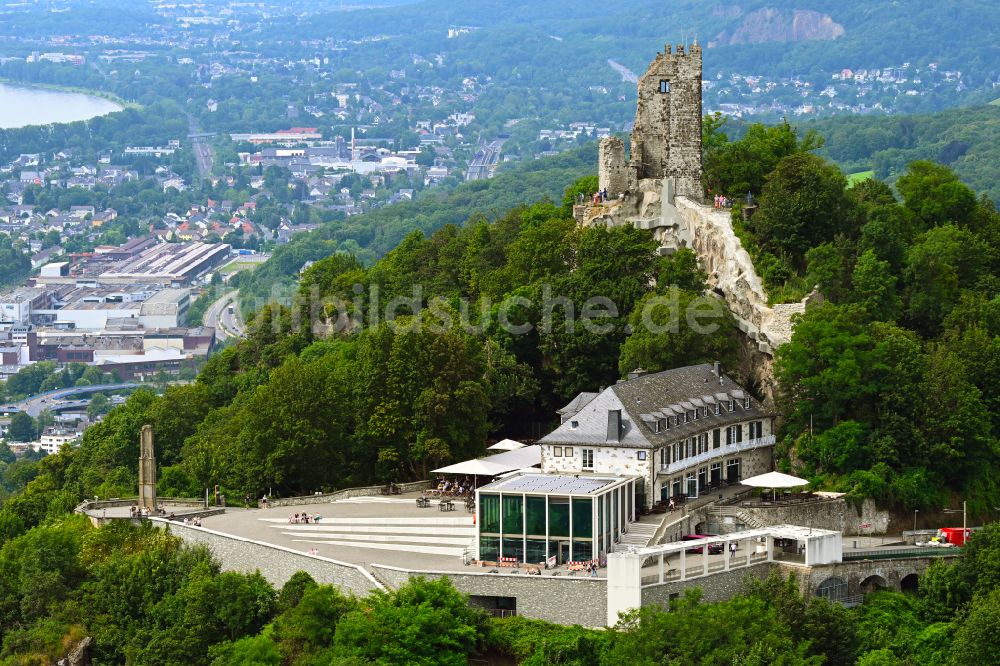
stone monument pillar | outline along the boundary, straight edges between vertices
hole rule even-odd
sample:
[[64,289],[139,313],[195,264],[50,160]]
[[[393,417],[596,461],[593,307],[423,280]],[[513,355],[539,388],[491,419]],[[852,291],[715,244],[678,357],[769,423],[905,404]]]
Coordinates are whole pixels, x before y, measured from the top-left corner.
[[139,509],[144,508],[151,512],[155,512],[157,508],[156,491],[156,467],[153,446],[153,434],[151,425],[143,425],[141,433],[139,468]]

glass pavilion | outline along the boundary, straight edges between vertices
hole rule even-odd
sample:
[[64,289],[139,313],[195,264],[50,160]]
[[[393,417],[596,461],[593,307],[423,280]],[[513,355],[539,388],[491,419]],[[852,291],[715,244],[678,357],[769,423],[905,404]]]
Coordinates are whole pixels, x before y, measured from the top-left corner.
[[542,563],[553,558],[556,564],[574,561],[602,560],[620,538],[629,523],[635,521],[637,508],[634,498],[636,479],[627,477],[582,476],[528,473],[516,475],[496,481],[477,490],[477,515],[478,560],[497,561],[501,558],[516,558],[519,562]]

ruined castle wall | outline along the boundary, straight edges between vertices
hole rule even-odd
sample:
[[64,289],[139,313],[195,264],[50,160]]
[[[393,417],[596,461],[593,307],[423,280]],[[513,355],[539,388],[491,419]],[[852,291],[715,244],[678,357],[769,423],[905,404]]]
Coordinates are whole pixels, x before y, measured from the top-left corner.
[[615,199],[622,193],[629,189],[628,174],[625,157],[625,148],[624,143],[618,136],[604,137],[599,144],[598,171],[600,189],[606,189],[610,198]]
[[670,100],[671,109],[669,121],[670,151],[666,158],[666,176],[676,178],[678,195],[698,198],[702,197],[702,158],[701,145],[702,123],[702,57],[700,45],[694,44],[686,56],[680,46],[674,58],[674,80],[671,87]]
[[638,98],[631,144],[635,183],[644,179],[659,180],[666,177],[676,178],[679,194],[695,197],[701,197],[702,55],[700,46],[694,43],[686,54],[683,44],[679,45],[674,53],[667,45],[664,53],[658,53],[638,82]]

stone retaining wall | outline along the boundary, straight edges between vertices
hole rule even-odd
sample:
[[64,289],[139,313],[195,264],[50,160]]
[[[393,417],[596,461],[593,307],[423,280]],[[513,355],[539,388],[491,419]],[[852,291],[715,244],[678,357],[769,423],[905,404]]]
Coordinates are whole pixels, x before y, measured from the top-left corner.
[[430,579],[447,577],[458,590],[469,595],[482,596],[515,597],[517,614],[564,625],[577,624],[588,627],[604,627],[607,613],[607,584],[604,578],[575,577],[529,576],[525,574],[498,574],[407,570],[373,563],[371,568],[386,585],[397,588],[405,584],[410,578],[420,576]]
[[703,594],[702,599],[707,602],[718,602],[727,600],[745,591],[746,587],[747,577],[765,579],[775,564],[770,562],[762,562],[748,566],[724,572],[713,573],[709,576],[681,581],[668,582],[642,587],[642,605],[659,605],[667,609],[672,595],[682,597],[687,589],[701,588]]
[[[79,504],[74,510],[75,513],[85,513],[92,510],[106,508],[129,507],[138,503],[138,497],[132,498],[120,498],[105,500],[86,500]],[[157,499],[157,504],[165,507],[169,506],[182,507],[202,507],[206,504],[203,499],[189,498],[175,498],[163,497]]]
[[[381,495],[385,484],[382,485],[352,488],[340,490],[335,492],[285,498],[269,499],[269,507],[293,506],[324,503],[329,503],[339,500],[356,497],[375,496]],[[429,480],[418,481],[400,484],[396,484],[403,494],[429,489],[433,483]]]
[[[779,505],[768,507],[739,506],[739,512],[749,518],[748,524],[771,525],[805,525],[815,528],[839,531],[845,536],[863,536],[875,534],[885,534],[889,528],[890,514],[885,510],[879,510],[873,500],[865,499],[860,510],[843,499],[839,498],[798,504]],[[861,524],[870,524],[871,528],[861,528]]]
[[149,519],[191,545],[205,545],[220,562],[224,570],[248,573],[259,571],[274,587],[280,587],[298,571],[304,571],[320,583],[335,585],[344,592],[364,596],[376,589],[385,589],[380,583],[361,567],[319,556],[310,555],[276,545],[242,538],[161,518]]

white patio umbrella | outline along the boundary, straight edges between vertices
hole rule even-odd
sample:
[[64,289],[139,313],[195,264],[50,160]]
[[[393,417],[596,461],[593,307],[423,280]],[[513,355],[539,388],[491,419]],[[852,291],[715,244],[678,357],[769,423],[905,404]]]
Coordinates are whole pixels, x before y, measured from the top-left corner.
[[471,475],[474,477],[474,485],[478,489],[478,476],[482,475],[491,477],[517,468],[520,465],[513,465],[479,459],[472,459],[433,470],[432,473]]
[[488,450],[507,451],[519,449],[525,446],[525,444],[509,439],[504,439],[487,448]]
[[782,473],[774,471],[751,477],[740,482],[741,484],[753,487],[772,488],[789,488],[807,485],[810,481]]
[[807,480],[803,479],[779,472],[774,471],[751,477],[740,482],[743,485],[761,488],[772,488],[772,500],[775,496],[774,489],[779,488],[790,488],[803,486],[809,483]]

